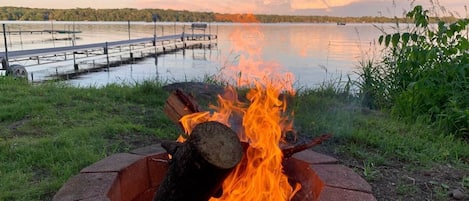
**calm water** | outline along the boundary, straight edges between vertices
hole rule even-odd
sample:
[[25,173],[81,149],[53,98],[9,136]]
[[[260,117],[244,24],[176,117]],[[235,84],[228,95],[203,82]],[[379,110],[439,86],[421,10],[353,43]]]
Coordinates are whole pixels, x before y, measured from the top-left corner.
[[[358,77],[354,74],[360,61],[364,58],[371,58],[377,52],[375,42],[381,33],[378,29],[371,24],[348,24],[344,26],[338,26],[334,24],[235,24],[211,23],[205,33],[218,34],[217,46],[211,49],[186,50],[184,54],[181,52],[160,56],[156,62],[154,58],[149,58],[137,64],[113,68],[108,72],[101,72],[84,75],[68,82],[80,86],[100,86],[109,83],[133,83],[148,79],[158,79],[170,82],[189,80],[199,80],[206,75],[214,74],[227,67],[237,66],[241,57],[248,56],[255,60],[259,60],[280,67],[279,71],[294,73],[296,87],[314,87],[326,80],[335,79],[341,76],[345,80],[348,74],[353,80]],[[82,31],[74,36],[76,45],[108,41],[125,40],[129,38],[152,37],[155,26],[157,35],[179,34],[184,30],[189,33],[190,23],[156,23],[130,22],[130,30],[127,22],[78,22],[74,23],[70,22],[4,22],[8,31],[53,29],[58,30]],[[7,35],[8,50],[17,50],[50,47],[71,46],[74,40],[52,40],[50,39],[73,38],[71,34],[24,34],[20,35]],[[28,68],[28,72],[33,72],[41,67],[33,66]],[[26,61],[19,64],[30,65]],[[378,25],[385,28],[389,25]],[[0,44],[4,48],[3,39]]]

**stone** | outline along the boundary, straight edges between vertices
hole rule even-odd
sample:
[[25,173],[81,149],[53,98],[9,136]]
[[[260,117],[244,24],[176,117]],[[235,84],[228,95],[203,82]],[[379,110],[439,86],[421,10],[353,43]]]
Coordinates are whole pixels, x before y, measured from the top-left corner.
[[326,186],[347,189],[371,193],[372,191],[371,185],[369,184],[360,176],[351,169],[343,165],[337,164],[323,164],[319,165],[310,165],[317,176],[324,182]]
[[163,153],[164,153],[167,151],[163,148],[162,148],[160,144],[156,144],[154,145],[146,146],[144,147],[135,149],[129,152],[129,153],[139,155],[148,156]]
[[143,156],[126,153],[118,153],[105,158],[85,168],[80,171],[82,173],[108,172],[119,172],[134,163],[141,159],[146,158]]
[[464,198],[465,197],[463,192],[459,189],[455,189],[450,192],[451,197],[457,200],[463,200]]
[[147,162],[147,158],[143,156],[133,154],[123,153],[118,153],[105,158],[81,170],[81,173],[117,172],[119,176],[119,184],[121,192],[122,200],[131,200],[150,187],[150,182],[148,169]]
[[294,154],[293,157],[297,159],[302,160],[311,164],[333,164],[338,162],[339,161],[335,158],[322,154],[309,150],[305,150]]
[[376,201],[376,199],[373,195],[369,193],[351,190],[332,187],[326,186],[321,193],[318,198],[317,201],[365,201]]
[[52,200],[55,201],[62,201],[89,200],[102,200],[104,196],[110,200],[117,200],[121,197],[120,192],[120,187],[118,184],[118,173],[112,172],[107,173],[89,173],[79,174],[70,178],[54,196]]

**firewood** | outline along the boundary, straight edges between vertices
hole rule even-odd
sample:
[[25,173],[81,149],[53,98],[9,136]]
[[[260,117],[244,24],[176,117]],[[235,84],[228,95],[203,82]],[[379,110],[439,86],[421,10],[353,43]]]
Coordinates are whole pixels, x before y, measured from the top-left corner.
[[[179,122],[179,120],[182,116],[200,111],[199,107],[196,101],[193,97],[186,94],[181,90],[177,89],[177,90],[173,92],[166,102],[165,109],[165,114],[176,124],[182,127]],[[284,155],[284,158],[289,158],[294,154],[313,147],[320,144],[324,141],[330,138],[333,134],[324,134],[316,138],[305,144],[296,145],[296,146],[288,148],[284,148],[282,151]]]
[[333,135],[331,134],[324,134],[320,136],[316,138],[315,138],[307,143],[298,145],[290,148],[286,148],[282,150],[283,155],[284,158],[288,158],[292,156],[294,154],[311,148],[322,143],[324,141],[328,139]]
[[156,193],[153,201],[206,201],[220,191],[222,183],[229,174],[240,161],[243,156],[243,148],[237,134],[231,129],[223,124],[217,122],[209,121],[197,125],[184,143],[170,142],[166,142],[161,145],[173,156],[169,163],[169,168],[165,178]]
[[185,115],[195,113],[200,111],[199,107],[196,101],[193,97],[186,94],[185,94],[182,90],[178,89],[172,93],[167,99],[164,106],[164,112],[171,121],[182,128],[182,126],[179,122],[180,119]]

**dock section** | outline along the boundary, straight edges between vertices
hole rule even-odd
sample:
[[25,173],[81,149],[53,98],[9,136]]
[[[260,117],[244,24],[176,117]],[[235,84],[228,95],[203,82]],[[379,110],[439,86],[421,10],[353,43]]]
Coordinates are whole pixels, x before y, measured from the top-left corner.
[[26,69],[25,73],[29,80],[34,81],[52,79],[65,79],[85,73],[99,70],[127,63],[131,63],[148,56],[154,55],[156,59],[158,55],[190,48],[201,48],[210,47],[216,45],[216,35],[206,34],[183,34],[150,37],[126,40],[90,44],[60,47],[0,52],[1,69],[5,70],[10,66],[18,66],[20,65]]

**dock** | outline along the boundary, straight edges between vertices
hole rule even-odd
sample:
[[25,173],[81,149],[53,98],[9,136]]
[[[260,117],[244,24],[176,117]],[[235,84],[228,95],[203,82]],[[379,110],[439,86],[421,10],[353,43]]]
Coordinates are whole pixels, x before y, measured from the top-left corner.
[[210,34],[182,34],[149,37],[134,39],[70,46],[24,50],[0,52],[1,69],[6,70],[10,66],[20,66],[27,69],[26,76],[30,81],[53,79],[67,79],[85,73],[99,71],[100,69],[112,67],[121,64],[130,63],[149,56],[155,56],[181,50],[188,48],[201,48],[210,47],[216,45],[217,36]]
[[14,31],[6,31],[5,33],[8,35],[13,35],[30,34],[67,34],[76,34],[83,33],[80,31],[60,30],[16,30]]

